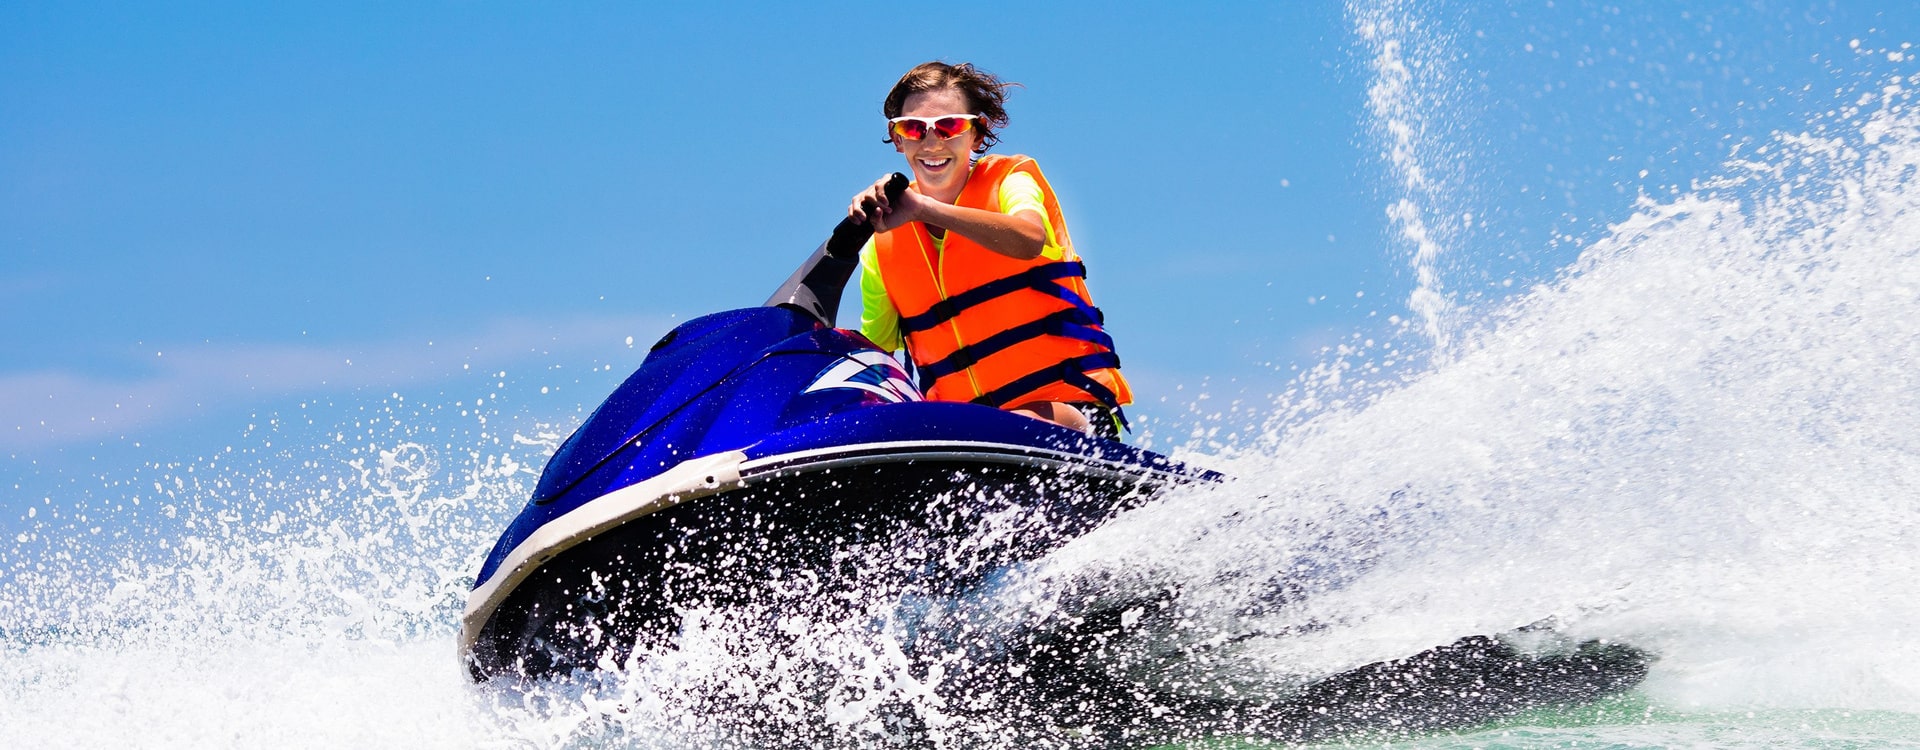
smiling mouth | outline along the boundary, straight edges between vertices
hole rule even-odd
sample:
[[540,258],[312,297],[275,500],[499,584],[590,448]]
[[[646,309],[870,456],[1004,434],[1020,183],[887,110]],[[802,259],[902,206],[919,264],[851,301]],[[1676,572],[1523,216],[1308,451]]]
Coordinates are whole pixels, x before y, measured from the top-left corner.
[[950,165],[954,161],[951,157],[942,159],[932,160],[924,159],[920,160],[920,164],[928,169],[937,171]]

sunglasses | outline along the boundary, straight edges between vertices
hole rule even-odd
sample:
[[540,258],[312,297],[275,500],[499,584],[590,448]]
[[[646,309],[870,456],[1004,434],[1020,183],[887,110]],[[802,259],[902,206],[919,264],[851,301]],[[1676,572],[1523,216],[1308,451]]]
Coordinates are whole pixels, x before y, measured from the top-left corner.
[[919,141],[926,137],[929,130],[941,140],[949,140],[970,130],[978,116],[969,114],[952,114],[935,117],[897,117],[889,120],[889,131],[893,137],[903,140]]

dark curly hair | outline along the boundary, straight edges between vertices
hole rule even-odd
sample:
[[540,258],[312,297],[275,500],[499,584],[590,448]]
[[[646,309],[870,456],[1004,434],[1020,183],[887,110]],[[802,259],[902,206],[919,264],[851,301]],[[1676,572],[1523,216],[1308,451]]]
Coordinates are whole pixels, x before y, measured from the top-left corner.
[[[956,89],[966,97],[972,114],[980,115],[981,121],[977,123],[982,137],[974,150],[980,154],[1000,141],[994,129],[1006,126],[1010,119],[1004,108],[1008,89],[1022,84],[1001,81],[994,75],[978,69],[969,63],[950,64],[939,61],[930,61],[916,66],[901,77],[888,94],[883,105],[883,113],[889,120],[901,116],[905,101],[911,94],[950,88]],[[893,142],[890,131],[887,142]]]

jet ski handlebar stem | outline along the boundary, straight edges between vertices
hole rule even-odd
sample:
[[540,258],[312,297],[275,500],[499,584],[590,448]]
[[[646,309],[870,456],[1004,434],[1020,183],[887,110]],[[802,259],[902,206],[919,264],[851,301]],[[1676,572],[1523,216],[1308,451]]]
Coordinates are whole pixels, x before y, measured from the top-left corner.
[[[847,216],[834,228],[831,235],[763,306],[783,306],[806,313],[830,327],[836,327],[837,313],[845,286],[857,265],[859,252],[873,235],[870,224]],[[889,201],[897,200],[910,184],[905,174],[895,172],[884,188]]]

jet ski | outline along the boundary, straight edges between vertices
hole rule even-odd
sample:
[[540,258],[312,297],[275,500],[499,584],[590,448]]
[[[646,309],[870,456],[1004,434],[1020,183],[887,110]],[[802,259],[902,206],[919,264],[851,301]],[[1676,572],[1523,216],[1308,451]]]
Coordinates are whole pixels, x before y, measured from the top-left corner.
[[[690,319],[654,343],[639,368],[555,451],[528,502],[485,558],[466,604],[460,641],[462,659],[476,682],[507,675],[539,678],[623,663],[638,646],[665,643],[678,630],[681,608],[730,604],[778,590],[784,580],[890,575],[928,586],[960,586],[1056,548],[1172,486],[1222,481],[1222,475],[1159,454],[987,406],[929,402],[901,363],[856,332],[835,328],[834,312],[871,229],[848,218],[767,304]],[[883,566],[871,561],[903,548],[912,551]],[[896,173],[889,191],[905,190],[907,178]]]

